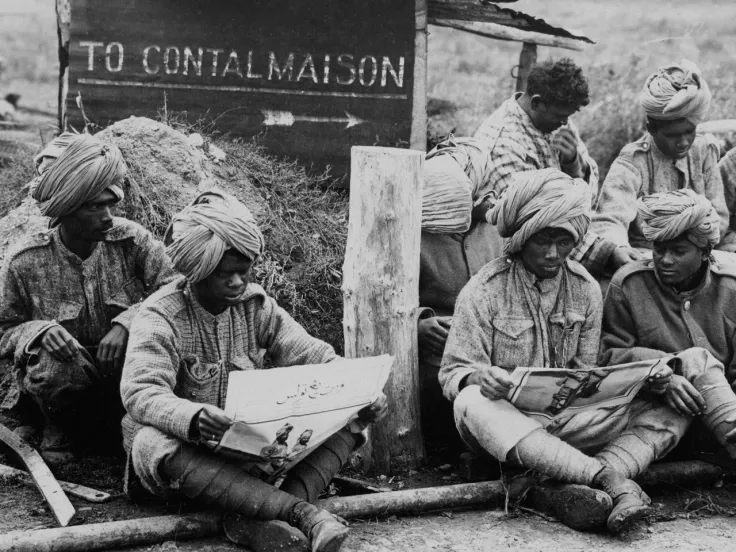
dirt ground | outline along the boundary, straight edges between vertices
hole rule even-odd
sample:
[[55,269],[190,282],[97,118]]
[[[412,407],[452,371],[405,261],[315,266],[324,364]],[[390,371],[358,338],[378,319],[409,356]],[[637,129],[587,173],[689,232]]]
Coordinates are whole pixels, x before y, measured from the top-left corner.
[[[462,552],[500,550],[540,551],[561,550],[568,552],[598,550],[697,551],[730,550],[733,544],[736,509],[736,485],[719,481],[702,488],[685,489],[668,486],[647,489],[654,500],[653,514],[624,535],[614,537],[601,533],[579,533],[542,514],[522,508],[505,513],[501,508],[435,512],[417,516],[403,516],[351,521],[352,536],[347,549],[353,552],[374,552],[388,550],[400,550],[405,552],[442,551]],[[135,505],[122,492],[122,458],[92,457],[57,474],[58,479],[84,484],[113,494],[115,498],[104,504],[93,504],[71,497],[82,524],[193,512],[192,506],[157,502]],[[0,532],[56,527],[55,521],[40,494],[35,488],[15,478],[0,479]],[[419,471],[389,479],[385,477],[363,478],[366,483],[385,491],[463,482],[459,463],[446,463],[440,466],[434,462]],[[140,552],[236,551],[244,549],[228,542],[224,537],[187,541],[176,540],[126,549]],[[338,485],[331,487],[332,493],[352,494],[354,490]],[[10,455],[0,456],[0,463],[17,465]]]

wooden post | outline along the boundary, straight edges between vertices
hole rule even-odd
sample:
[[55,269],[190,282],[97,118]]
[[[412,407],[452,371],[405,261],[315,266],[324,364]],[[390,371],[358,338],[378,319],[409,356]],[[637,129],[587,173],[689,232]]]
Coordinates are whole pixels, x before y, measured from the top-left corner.
[[418,466],[425,460],[419,415],[417,337],[415,314],[418,304],[418,290],[421,206],[421,177],[424,155],[417,151],[380,147],[354,146],[351,151],[351,168],[349,224],[343,276],[345,354],[349,359],[390,353],[395,357],[394,367],[386,387],[390,414],[371,430],[372,453],[370,448],[363,451],[363,470],[371,470],[370,460],[376,473],[393,473]]
[[58,102],[58,123],[60,132],[64,131],[66,124],[66,101],[68,90],[68,73],[69,57],[71,22],[71,13],[70,0],[56,0],[57,26],[57,31],[59,46],[58,54],[59,56],[59,79]]
[[427,0],[416,0],[415,31],[415,53],[412,103],[412,121],[410,139],[410,148],[425,152],[427,143]]
[[526,89],[528,77],[532,67],[537,62],[537,45],[534,43],[524,42],[521,51],[519,61],[516,88],[516,92],[524,92]]

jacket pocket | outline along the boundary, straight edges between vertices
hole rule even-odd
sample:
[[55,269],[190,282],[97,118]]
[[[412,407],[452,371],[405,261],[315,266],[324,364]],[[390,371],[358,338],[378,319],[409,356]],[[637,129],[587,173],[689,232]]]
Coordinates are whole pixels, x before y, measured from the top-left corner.
[[181,360],[177,376],[177,381],[175,389],[175,394],[180,397],[195,402],[220,406],[220,399],[225,397],[222,386],[224,372],[222,360],[215,363],[202,363],[196,355],[188,355]]
[[492,324],[494,328],[492,360],[494,365],[505,368],[513,368],[523,365],[533,347],[534,331],[533,333],[534,323],[533,319],[515,318],[498,318],[493,320]]
[[567,314],[563,313],[555,313],[549,316],[549,324],[551,344],[554,349],[554,361],[559,365],[565,366],[574,359],[577,353],[580,334],[582,326],[585,321],[585,316],[576,312],[568,312]]
[[62,324],[68,329],[74,326],[80,315],[83,307],[82,303],[66,300],[62,300],[54,299],[42,296],[32,296],[33,312],[32,318],[38,320],[49,320],[53,319],[60,323],[66,322],[68,324]]
[[123,311],[145,299],[146,295],[143,283],[138,278],[134,277],[126,281],[110,298],[106,300],[106,305],[112,310],[111,317],[115,317]]

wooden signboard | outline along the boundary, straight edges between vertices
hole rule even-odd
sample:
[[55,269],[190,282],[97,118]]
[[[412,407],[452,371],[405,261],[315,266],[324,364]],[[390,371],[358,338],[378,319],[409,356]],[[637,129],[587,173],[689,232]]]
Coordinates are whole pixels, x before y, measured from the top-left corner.
[[67,123],[80,130],[84,123],[75,99],[81,94],[87,118],[101,126],[133,115],[155,117],[160,110],[187,112],[188,120],[214,121],[216,129],[242,136],[261,135],[265,145],[274,152],[304,158],[321,165],[330,164],[339,170],[348,166],[351,145],[409,146],[411,132],[415,57],[415,0],[144,0],[71,0],[71,36],[69,44],[68,88],[65,101]]

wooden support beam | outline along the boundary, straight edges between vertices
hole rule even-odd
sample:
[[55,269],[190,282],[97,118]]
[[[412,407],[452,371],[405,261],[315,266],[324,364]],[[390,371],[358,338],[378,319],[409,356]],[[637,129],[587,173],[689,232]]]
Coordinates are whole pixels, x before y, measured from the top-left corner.
[[546,46],[556,47],[578,51],[582,51],[586,43],[580,40],[513,28],[493,23],[456,20],[434,18],[430,17],[428,22],[435,25],[458,29],[482,36],[496,39],[521,42],[526,42]]
[[71,11],[70,0],[56,0],[57,28],[58,42],[59,48],[58,52],[59,58],[59,78],[58,101],[58,125],[61,132],[65,129],[66,121],[66,101],[68,90],[68,76],[69,54],[71,27]]
[[412,121],[410,137],[410,149],[426,152],[427,140],[427,0],[416,0],[415,31],[415,48],[413,90],[412,97]]
[[220,535],[222,531],[221,513],[205,512],[182,516],[163,516],[75,526],[63,528],[44,529],[32,531],[14,531],[0,535],[0,550],[7,552],[68,552],[102,550],[139,545],[153,544],[170,540],[188,540]]
[[[421,207],[421,175],[424,157],[422,152],[392,148],[356,146],[351,149],[351,167],[349,224],[343,276],[345,354],[349,359],[390,353],[396,360],[385,391],[388,398],[389,416],[371,428],[371,438],[373,469],[378,473],[394,473],[415,467],[423,463],[425,456],[419,416],[417,337],[415,314],[418,307],[418,289]],[[363,469],[370,470],[369,455],[363,451]]]
[[537,45],[533,43],[524,42],[521,50],[518,68],[516,87],[516,92],[523,92],[526,90],[529,73],[537,60]]

